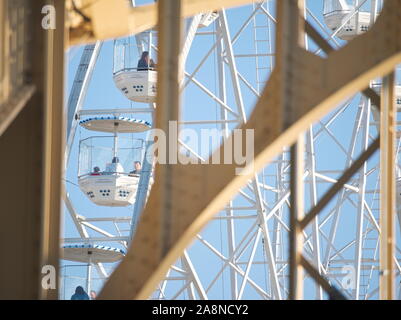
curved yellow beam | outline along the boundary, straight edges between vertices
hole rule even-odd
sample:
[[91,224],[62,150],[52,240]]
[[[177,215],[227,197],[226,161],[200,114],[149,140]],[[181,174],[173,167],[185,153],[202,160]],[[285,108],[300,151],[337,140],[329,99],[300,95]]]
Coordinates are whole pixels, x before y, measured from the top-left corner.
[[[157,3],[130,8],[127,0],[81,0],[81,12],[91,19],[91,26],[88,31],[78,28],[70,30],[70,39],[69,44],[74,45],[92,42],[99,40],[105,40],[135,34],[157,26]],[[224,7],[233,7],[243,5],[252,2],[251,0],[182,0],[182,13],[183,17],[190,17],[202,12],[218,10]]]

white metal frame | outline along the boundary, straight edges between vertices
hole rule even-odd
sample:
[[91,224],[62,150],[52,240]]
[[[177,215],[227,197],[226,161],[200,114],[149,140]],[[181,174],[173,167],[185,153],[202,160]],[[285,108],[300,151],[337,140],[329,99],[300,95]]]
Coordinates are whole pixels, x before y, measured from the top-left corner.
[[[289,149],[285,149],[270,165],[239,191],[238,196],[247,205],[237,205],[235,199],[227,204],[224,210],[215,217],[210,224],[226,222],[226,228],[221,230],[221,237],[226,243],[226,251],[217,248],[202,233],[197,236],[196,245],[186,250],[181,258],[170,269],[151,298],[156,299],[176,299],[186,297],[193,299],[207,299],[216,295],[216,287],[220,286],[230,294],[217,298],[239,299],[247,297],[246,290],[250,288],[260,299],[284,299],[288,297],[289,287],[289,258],[285,249],[290,224],[286,221],[291,205],[289,180],[291,165]],[[311,228],[298,233],[296,247],[302,239],[304,254],[313,266],[332,284],[340,288],[345,296],[352,299],[378,298],[378,281],[374,283],[379,267],[378,247],[380,230],[378,219],[377,199],[369,203],[365,196],[379,194],[378,189],[368,186],[367,180],[379,170],[378,164],[370,167],[365,163],[355,178],[350,180],[339,192],[335,204],[320,217],[313,220]],[[261,52],[257,44],[256,29],[258,25],[255,15],[260,14],[265,18],[267,34],[271,36],[275,20],[270,1],[255,1],[252,11],[235,35],[231,36],[230,24],[225,11],[220,11],[213,32],[198,31],[196,26],[200,19],[200,14],[191,19],[187,30],[182,57],[182,63],[191,58],[190,47],[196,37],[214,35],[214,41],[192,73],[184,72],[185,78],[180,88],[184,92],[189,83],[195,84],[219,109],[217,119],[193,121],[180,119],[180,127],[202,124],[214,125],[229,134],[231,125],[239,125],[246,121],[243,89],[248,89],[255,97],[259,97],[261,78],[269,76],[274,60],[272,39],[268,39],[267,52]],[[345,146],[330,130],[344,110],[353,106],[356,102],[347,101],[329,116],[310,127],[306,134],[304,169],[296,174],[303,177],[305,191],[309,189],[309,202],[315,206],[323,190],[337,182],[337,178],[343,171],[341,167],[324,171],[317,168],[318,139],[326,138],[338,147],[346,157],[344,170],[351,165],[359,152],[365,151],[377,131],[372,115],[373,111],[369,100],[362,95],[355,117],[355,123],[349,145]],[[75,212],[67,194],[64,201],[81,237],[63,240],[67,243],[80,241],[103,242],[118,242],[126,247],[134,230],[130,217],[85,219]],[[337,237],[341,231],[339,225],[346,204],[355,209],[357,220],[354,238],[340,245]],[[205,266],[199,265],[190,257],[197,252],[195,247],[204,247],[221,262],[211,270],[214,274],[210,280],[203,279],[200,272]],[[219,85],[214,92],[195,77],[212,53],[216,53],[216,76]],[[235,53],[235,43],[250,24],[254,29],[254,48],[249,52]],[[240,59],[256,59],[256,86],[237,69]],[[153,113],[155,105],[151,105],[147,108],[110,110],[76,110],[81,115],[108,113]],[[334,48],[341,46],[335,36],[338,31],[331,33],[320,22],[310,9],[306,8],[307,18],[315,22]],[[354,266],[356,285],[354,289],[343,288],[341,268],[345,266]],[[93,224],[101,221],[113,222],[116,228],[116,235],[112,235]],[[321,285],[316,283],[311,298],[325,299]],[[120,222],[131,223],[130,234],[123,234],[116,225]],[[235,223],[253,221],[247,230],[239,234]],[[262,266],[266,276],[253,277],[252,270]],[[180,140],[181,146],[203,161],[201,156]],[[227,97],[228,87],[232,88],[235,103],[229,104]],[[263,72],[259,64],[262,58],[269,59],[268,68]],[[360,2],[345,20],[350,19],[367,0]],[[100,237],[88,237],[87,227],[99,233]],[[134,217],[138,217],[144,203],[135,209]],[[345,251],[353,247],[354,254],[349,258]],[[144,39],[137,37],[138,48]],[[376,14],[377,6],[372,4],[372,9]],[[88,68],[88,75],[92,70],[94,64]],[[320,54],[322,49],[318,49],[313,53]],[[73,142],[69,140],[68,151]],[[267,194],[274,195],[273,201]],[[400,270],[398,260],[394,258]],[[224,283],[226,276],[230,280]],[[329,228],[328,234],[323,229]]]

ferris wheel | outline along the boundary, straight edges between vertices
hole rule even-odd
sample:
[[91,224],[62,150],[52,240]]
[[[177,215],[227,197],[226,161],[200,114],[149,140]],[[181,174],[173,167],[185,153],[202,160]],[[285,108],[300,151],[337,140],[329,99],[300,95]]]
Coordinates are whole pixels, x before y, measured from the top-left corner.
[[[80,237],[65,237],[63,246],[64,260],[85,264],[87,292],[91,289],[92,277],[105,281],[119,259],[123,259],[152,186],[154,161],[151,155],[153,117],[156,109],[157,81],[157,31],[149,30],[134,36],[114,40],[113,45],[113,70],[107,75],[129,106],[122,108],[83,108],[86,95],[95,75],[96,61],[102,57],[102,43],[88,45],[84,48],[71,91],[68,106],[67,176],[69,181],[65,198],[67,215]],[[288,295],[289,259],[288,255],[290,155],[287,148],[261,171],[217,214],[171,267],[149,299],[286,299]],[[181,61],[184,68],[184,78],[181,84],[182,98],[178,143],[182,152],[203,162],[233,129],[245,122],[274,68],[275,42],[275,0],[264,0],[241,8],[201,13],[186,21]],[[306,257],[326,279],[348,299],[374,299],[378,297],[379,275],[379,158],[375,155],[338,191],[337,195],[304,231],[304,251]],[[348,99],[305,132],[305,211],[310,209],[378,135],[380,114],[372,101],[361,93]],[[349,41],[369,30],[380,13],[383,1],[306,0],[305,18],[321,32],[334,48],[344,46]],[[201,135],[201,130],[216,130],[211,143],[204,149],[186,133],[188,129]],[[313,299],[327,299],[322,287],[305,277],[305,297]],[[324,53],[306,36],[305,45],[307,50],[324,58]],[[371,88],[380,94],[381,79],[372,79]],[[396,86],[397,107],[401,109],[401,86]],[[85,208],[93,213],[89,217],[79,208],[85,200]],[[400,278],[399,246],[395,258]],[[80,190],[80,197],[69,194],[70,189]],[[68,171],[73,161],[78,163],[76,171]],[[401,190],[401,176],[397,175],[397,190]],[[70,157],[75,147],[77,158]],[[84,138],[76,136],[77,129]],[[104,267],[111,264],[109,272]],[[97,275],[91,271],[94,265]],[[97,136],[89,135],[93,130]],[[397,208],[401,206],[397,198]]]

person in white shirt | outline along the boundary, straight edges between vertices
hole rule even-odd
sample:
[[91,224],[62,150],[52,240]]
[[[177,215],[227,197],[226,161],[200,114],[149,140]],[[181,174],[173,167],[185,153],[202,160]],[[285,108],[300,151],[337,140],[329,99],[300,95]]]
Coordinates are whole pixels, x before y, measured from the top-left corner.
[[123,167],[119,162],[119,161],[118,157],[113,157],[112,162],[107,164],[106,167],[105,173],[108,174],[118,173],[122,173],[124,172],[124,168]]

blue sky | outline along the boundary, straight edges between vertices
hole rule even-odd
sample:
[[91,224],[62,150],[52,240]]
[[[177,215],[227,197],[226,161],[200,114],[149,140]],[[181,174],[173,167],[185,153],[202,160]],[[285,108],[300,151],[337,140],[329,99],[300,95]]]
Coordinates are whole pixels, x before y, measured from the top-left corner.
[[[115,86],[112,77],[113,55],[113,41],[107,41],[103,45],[87,94],[83,109],[120,108],[144,108],[145,104],[131,102],[123,96]],[[132,206],[121,208],[112,208],[97,206],[91,203],[79,189],[77,185],[78,159],[78,150],[79,140],[99,134],[80,128],[77,132],[75,141],[72,149],[66,177],[67,181],[67,189],[78,214],[88,217],[111,216],[132,216]],[[190,82],[183,95],[183,110],[182,117],[186,120],[209,120],[218,119],[220,110],[217,103],[213,101],[194,85]],[[344,169],[345,156],[337,145],[324,134],[316,142],[318,170]],[[340,115],[338,120],[331,128],[333,134],[347,149],[349,143],[357,109],[356,106],[359,101],[358,97],[351,102],[354,107],[349,108]],[[214,35],[202,35],[196,37],[190,52],[185,71],[191,73],[213,43]],[[218,85],[215,53],[213,53],[195,77],[211,91],[217,93]],[[235,35],[251,11],[251,6],[227,10],[231,38]],[[68,78],[66,92],[67,99],[72,85],[74,74],[80,59],[82,48],[73,48],[69,50],[68,63]],[[227,240],[222,238],[219,231],[226,226],[216,223],[207,227],[202,234],[224,252]],[[248,28],[233,46],[235,54],[246,54],[253,50],[252,29]],[[256,87],[255,65],[253,59],[243,59],[237,58],[237,69]],[[243,84],[241,87],[247,115],[249,116],[256,101],[256,97]],[[355,231],[355,220],[350,218],[348,222],[342,224],[342,236],[344,243]],[[78,237],[77,233],[70,218],[66,213],[63,232],[65,237]],[[306,5],[322,22],[322,1],[308,0]],[[201,246],[196,242],[191,249],[195,254],[191,258],[197,265],[202,264],[203,257]],[[228,275],[224,274],[219,291],[211,292],[211,297],[217,298],[221,297],[228,298],[224,281],[228,281]],[[227,104],[231,106],[235,104],[228,70],[226,70],[227,82]],[[245,232],[250,225],[249,220],[244,220],[241,226],[237,228],[238,233]],[[81,276],[85,275],[85,269],[75,267],[68,272]],[[66,298],[70,295],[72,288],[82,280],[77,280],[66,289]],[[349,203],[344,204],[343,210],[355,211]],[[137,115],[140,119],[151,121],[149,115]],[[319,197],[331,185],[319,188]],[[246,296],[251,299],[255,297],[254,293],[246,291]],[[236,203],[241,206],[245,201],[237,198]],[[214,31],[212,26],[199,31]],[[208,278],[208,273],[205,269],[201,276]],[[315,46],[310,42],[310,50],[314,52]],[[94,288],[99,290],[100,282],[96,282]],[[137,1],[137,5],[150,2],[148,1]],[[254,271],[263,275],[264,269]],[[269,195],[265,195],[267,200],[273,202]],[[371,185],[375,183],[376,178],[372,177]],[[320,126],[316,125],[314,130],[319,131]],[[144,138],[144,135],[136,135],[137,138]],[[218,263],[211,259],[209,263]],[[306,198],[310,197],[307,190]],[[260,255],[259,259],[266,259]],[[270,173],[267,168],[266,174]],[[272,47],[274,42],[272,37]]]

